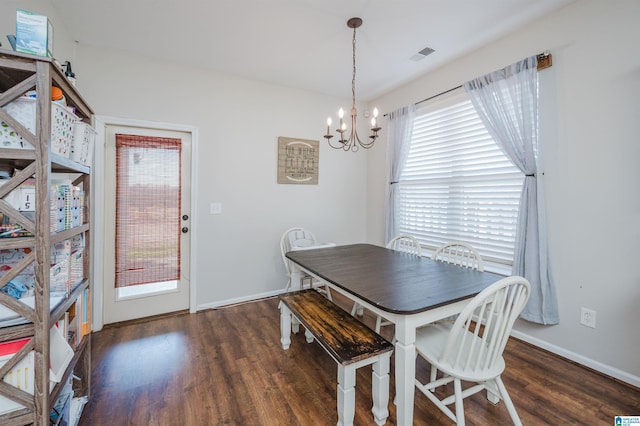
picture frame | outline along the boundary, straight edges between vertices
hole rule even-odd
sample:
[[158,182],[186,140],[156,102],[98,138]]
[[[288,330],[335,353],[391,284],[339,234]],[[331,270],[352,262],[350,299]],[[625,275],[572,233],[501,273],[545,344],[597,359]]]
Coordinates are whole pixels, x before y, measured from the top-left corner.
[[278,163],[277,184],[284,184],[307,185],[318,185],[319,152],[319,141],[286,137],[278,137]]

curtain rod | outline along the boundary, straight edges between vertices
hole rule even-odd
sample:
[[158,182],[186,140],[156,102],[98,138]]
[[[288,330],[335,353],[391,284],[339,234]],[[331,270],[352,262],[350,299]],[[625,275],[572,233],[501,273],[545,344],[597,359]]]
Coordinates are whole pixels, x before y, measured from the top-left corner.
[[[540,70],[551,67],[552,65],[552,57],[550,52],[547,50],[537,55],[536,54],[537,62],[537,69]],[[415,102],[414,106],[422,103],[433,99],[463,87],[463,85],[459,85],[457,86],[434,95],[416,102]],[[386,117],[389,113],[386,113],[382,116]]]
[[417,105],[443,95],[453,91],[459,89],[463,87],[463,85],[459,85],[457,86],[452,88],[444,91],[435,95],[429,97],[424,99],[414,103]]

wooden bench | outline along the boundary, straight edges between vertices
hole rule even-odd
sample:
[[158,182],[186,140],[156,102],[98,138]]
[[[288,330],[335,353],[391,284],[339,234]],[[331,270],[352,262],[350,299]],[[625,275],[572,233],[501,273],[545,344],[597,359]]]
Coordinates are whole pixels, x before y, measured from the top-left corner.
[[307,342],[315,340],[325,349],[338,364],[337,387],[338,426],[352,426],[355,413],[355,385],[357,368],[372,364],[372,383],[373,413],[375,421],[379,426],[385,424],[388,416],[389,382],[389,368],[393,345],[361,322],[313,289],[280,294],[281,328],[281,343],[285,350],[289,348],[291,341],[291,333],[292,315],[307,329]]

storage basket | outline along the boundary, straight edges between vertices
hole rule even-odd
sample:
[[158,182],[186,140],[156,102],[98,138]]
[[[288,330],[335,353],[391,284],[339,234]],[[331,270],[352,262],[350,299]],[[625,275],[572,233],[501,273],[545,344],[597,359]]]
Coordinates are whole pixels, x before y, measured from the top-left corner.
[[[57,103],[52,102],[51,113],[51,151],[68,158],[70,154],[71,143],[73,138],[74,123],[79,120],[71,111],[64,106]],[[35,134],[36,122],[36,98],[21,97],[3,107],[5,111],[31,132]],[[0,147],[4,148],[25,149],[34,149],[34,147],[29,143],[4,121],[0,121]]]
[[71,146],[70,155],[70,159],[87,166],[91,166],[92,162],[93,146],[97,132],[90,126],[88,124],[81,121],[76,121],[74,124],[74,131]]

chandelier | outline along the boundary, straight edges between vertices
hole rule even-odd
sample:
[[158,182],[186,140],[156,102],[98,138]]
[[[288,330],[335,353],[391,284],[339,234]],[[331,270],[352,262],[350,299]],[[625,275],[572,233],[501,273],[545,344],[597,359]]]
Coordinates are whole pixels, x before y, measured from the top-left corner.
[[347,126],[344,119],[344,111],[341,107],[338,113],[339,121],[339,125],[336,131],[339,135],[338,145],[334,145],[331,140],[333,137],[330,132],[332,121],[330,116],[327,121],[327,132],[324,136],[331,147],[337,149],[356,151],[361,147],[365,149],[371,148],[378,136],[378,132],[381,128],[377,124],[378,109],[374,108],[371,123],[371,135],[369,135],[369,140],[362,141],[358,135],[356,122],[357,118],[355,91],[356,67],[356,29],[362,25],[362,19],[355,17],[347,20],[347,26],[353,29],[353,40],[352,38],[353,52],[352,59],[353,63],[352,86],[352,106],[350,114],[351,118],[351,128],[347,139],[345,138],[347,131]]

